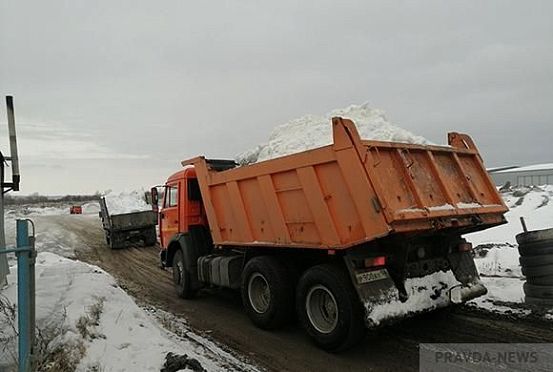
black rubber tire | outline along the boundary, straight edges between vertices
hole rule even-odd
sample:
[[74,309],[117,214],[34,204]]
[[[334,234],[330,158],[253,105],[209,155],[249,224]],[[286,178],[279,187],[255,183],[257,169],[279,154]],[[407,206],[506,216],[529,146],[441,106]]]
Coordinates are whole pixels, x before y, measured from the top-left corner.
[[534,305],[545,306],[553,306],[553,299],[546,299],[529,296],[525,296],[525,303]]
[[546,275],[548,276],[528,277],[527,275],[526,280],[527,282],[533,285],[538,285],[553,286],[553,275]]
[[527,266],[522,266],[522,273],[526,276],[533,277],[537,277],[553,275],[553,264],[549,264],[547,265],[535,266],[525,267]]
[[154,246],[156,244],[157,240],[157,235],[156,231],[154,226],[154,228],[149,228],[144,230],[143,235],[144,245],[148,247],[150,246]]
[[125,243],[124,236],[121,235],[123,234],[117,233],[111,233],[110,236],[110,246],[112,250],[120,249],[125,248]]
[[[329,352],[339,352],[350,348],[357,344],[366,333],[366,329],[363,318],[363,308],[346,269],[337,265],[323,264],[309,268],[301,277],[298,285],[296,297],[296,306],[299,320],[302,326],[317,346]],[[309,317],[306,304],[309,292],[316,286],[322,286],[334,296],[337,307],[338,319],[334,329],[327,333],[320,332],[312,323]]]
[[[294,290],[292,278],[287,267],[274,257],[268,256],[259,256],[253,258],[246,264],[242,274],[241,293],[243,305],[248,316],[257,327],[268,330],[279,328],[292,320],[294,313]],[[250,299],[250,280],[255,274],[260,274],[267,284],[269,289],[269,293],[268,306],[266,310],[256,311]]]
[[553,254],[545,254],[547,255],[527,256],[521,256],[519,259],[521,266],[526,267],[542,266],[545,265],[553,264]]
[[553,300],[553,286],[543,286],[535,285],[527,283],[524,283],[523,287],[525,295],[530,297],[534,297],[544,299],[549,299]]
[[186,268],[186,265],[184,261],[184,256],[182,251],[179,247],[176,251],[173,258],[172,274],[174,287],[176,292],[179,297],[186,299],[192,298],[196,295],[197,291],[190,288],[190,274]]
[[548,241],[553,242],[553,228],[547,229],[525,232],[516,235],[517,244],[521,245],[531,244],[534,243]]
[[519,244],[518,249],[521,256],[529,256],[546,255],[553,254],[553,240],[545,240],[543,241],[538,241],[530,243],[523,243]]

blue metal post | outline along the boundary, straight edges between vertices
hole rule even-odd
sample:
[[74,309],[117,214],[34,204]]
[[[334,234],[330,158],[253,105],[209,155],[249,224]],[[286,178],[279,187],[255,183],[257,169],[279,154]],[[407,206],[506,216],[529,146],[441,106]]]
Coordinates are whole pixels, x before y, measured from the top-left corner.
[[[29,250],[17,251],[18,271],[18,308],[19,360],[19,372],[29,372],[31,365],[30,361],[31,349],[31,343],[30,339],[31,334],[30,303],[30,295]],[[17,242],[17,248],[29,248],[28,220],[16,220]]]

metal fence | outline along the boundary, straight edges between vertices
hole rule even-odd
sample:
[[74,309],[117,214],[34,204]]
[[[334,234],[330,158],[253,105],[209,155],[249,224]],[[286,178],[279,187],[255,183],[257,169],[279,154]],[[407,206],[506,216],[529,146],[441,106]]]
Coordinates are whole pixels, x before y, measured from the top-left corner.
[[[29,219],[18,219],[16,222],[17,238],[16,248],[0,247],[0,257],[5,257],[9,253],[15,253],[17,257],[17,294],[18,344],[18,371],[23,372],[31,372],[33,365],[33,351],[35,336],[35,264],[36,252],[34,246],[34,224]],[[32,234],[29,236],[29,225],[32,225]]]

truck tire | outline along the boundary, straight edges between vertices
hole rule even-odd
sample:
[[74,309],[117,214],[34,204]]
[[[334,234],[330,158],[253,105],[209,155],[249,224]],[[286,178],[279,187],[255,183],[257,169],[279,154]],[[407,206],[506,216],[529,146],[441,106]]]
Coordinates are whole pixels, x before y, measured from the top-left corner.
[[517,244],[524,245],[542,242],[547,241],[553,242],[553,229],[548,229],[525,232],[516,235]]
[[547,255],[529,256],[521,256],[519,259],[521,266],[526,267],[542,266],[544,265],[553,264],[553,254],[545,254]]
[[553,241],[549,240],[547,241],[521,244],[517,247],[521,256],[530,256],[549,255],[553,254]]
[[522,273],[526,276],[533,277],[537,277],[553,275],[553,264],[547,264],[549,265],[533,266],[528,267],[524,266],[522,268]]
[[546,299],[529,296],[525,296],[525,303],[530,304],[542,306],[553,306],[553,299]]
[[251,259],[246,265],[242,274],[241,291],[242,300],[246,313],[254,324],[260,328],[265,329],[275,329],[280,327],[289,322],[293,315],[294,309],[294,290],[288,270],[282,263],[275,258],[270,256],[260,256]]
[[533,285],[546,285],[553,286],[553,273],[552,275],[542,276],[532,277],[534,276],[527,276],[526,279],[527,282]]
[[173,264],[172,268],[174,288],[178,296],[182,298],[187,299],[193,298],[196,294],[197,290],[191,288],[190,283],[190,274],[186,268],[184,260],[184,254],[180,248],[176,250],[173,260]]
[[121,234],[117,232],[111,232],[109,237],[110,245],[112,250],[124,248],[125,247],[125,243],[124,236]]
[[553,300],[553,286],[549,285],[535,285],[527,283],[524,283],[523,287],[525,295],[531,297],[535,297],[537,298]]
[[144,245],[148,247],[149,246],[153,246],[156,244],[157,240],[157,236],[155,227],[143,230],[143,237]]
[[363,319],[363,309],[346,270],[336,265],[324,264],[315,266],[307,270],[300,279],[297,290],[296,302],[298,317],[303,327],[316,344],[321,348],[330,352],[336,352],[345,350],[357,344],[364,336],[366,329]]

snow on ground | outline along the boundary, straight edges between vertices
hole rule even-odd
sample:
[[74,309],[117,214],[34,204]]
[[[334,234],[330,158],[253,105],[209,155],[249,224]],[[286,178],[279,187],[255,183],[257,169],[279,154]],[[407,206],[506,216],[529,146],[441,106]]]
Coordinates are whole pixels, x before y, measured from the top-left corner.
[[360,105],[354,105],[341,109],[337,109],[323,116],[315,115],[306,115],[278,126],[272,132],[267,143],[258,146],[237,156],[236,160],[239,164],[243,165],[271,159],[332,144],[332,131],[331,118],[338,116],[353,120],[356,125],[360,135],[364,139],[424,144],[431,143],[423,137],[415,135],[408,131],[391,124],[385,116],[384,111],[370,107],[368,103]]
[[529,230],[537,230],[553,227],[553,185],[545,185],[537,187],[519,187],[504,191],[502,195],[506,204],[510,209],[505,216],[508,223],[497,227],[466,235],[464,237],[475,246],[475,261],[483,282],[488,289],[488,294],[468,302],[473,306],[500,313],[513,313],[528,315],[531,311],[524,308],[524,293],[522,288],[524,280],[519,262],[519,254],[515,236],[523,231],[519,217],[524,217]]
[[475,245],[490,243],[505,243],[516,244],[515,236],[523,231],[520,221],[520,217],[524,217],[529,230],[538,230],[553,227],[553,185],[544,185],[537,187],[524,187],[518,188],[502,193],[503,197],[506,204],[510,209],[505,216],[508,222],[507,224],[479,232],[467,235],[466,238]]
[[523,290],[524,278],[493,277],[482,277],[481,280],[488,290],[488,294],[477,298],[469,302],[469,305],[475,306],[490,311],[500,313],[514,313],[522,315],[527,315],[531,313],[531,310],[517,307],[515,308],[508,306],[509,303],[520,304],[524,303],[525,296]]
[[[184,354],[196,359],[209,371],[232,370],[255,370],[255,368],[240,361],[214,343],[193,332],[183,320],[154,308],[142,309],[117,284],[113,277],[98,267],[71,259],[77,244],[83,244],[71,231],[51,227],[47,223],[48,219],[43,218],[36,239],[36,246],[38,253],[36,268],[36,282],[37,326],[42,326],[62,321],[66,329],[64,340],[84,341],[86,352],[77,370],[85,370],[89,367],[98,365],[104,371],[159,371],[167,353]],[[55,206],[14,206],[6,211],[6,228],[8,245],[13,246],[15,242],[15,222],[17,218],[31,218],[41,216],[69,215],[69,205]],[[92,339],[82,339],[75,324],[94,303],[104,298],[99,324],[94,331],[98,336]],[[141,191],[111,195],[110,199],[115,202],[115,209],[119,214],[124,210],[116,204],[131,206],[127,210],[150,208],[143,201]],[[7,296],[13,304],[16,299],[16,288],[17,271],[14,258],[10,255],[10,271],[7,288],[0,290],[0,295]],[[97,218],[98,202],[83,203],[84,217],[76,214],[73,218]],[[9,359],[8,354],[4,355],[0,347],[0,372]],[[174,324],[179,325],[173,333]],[[64,310],[68,317],[63,319]]]
[[519,263],[519,253],[516,245],[504,244],[491,244],[489,245],[480,245],[475,251],[476,254],[475,261],[477,265],[479,273],[483,276],[494,277],[507,277],[518,278],[523,277]]
[[[126,292],[117,285],[113,277],[98,267],[61,257],[53,253],[43,252],[37,256],[36,271],[36,307],[37,326],[41,328],[48,324],[59,322],[64,323],[65,335],[61,338],[74,342],[84,342],[86,353],[79,364],[78,371],[83,371],[92,366],[99,366],[102,371],[159,371],[168,352],[187,355],[198,360],[204,368],[210,371],[221,370],[253,370],[253,368],[241,362],[212,343],[195,334],[193,338],[178,337],[166,331],[153,316],[141,309]],[[83,338],[76,324],[91,306],[103,299],[103,306],[98,325],[91,330],[94,338]],[[9,286],[0,293],[14,303],[17,297],[16,284],[16,268],[12,267],[12,273],[8,276]],[[0,351],[0,369],[11,358]]]
[[104,195],[108,209],[110,214],[120,214],[152,210],[151,205],[147,204],[144,197],[144,191],[136,191],[124,192],[117,194],[110,192]]
[[[5,223],[6,242],[7,246],[15,246],[16,242],[16,219],[32,219],[35,217],[65,215],[69,215],[69,209],[71,204],[56,204],[58,205],[39,206],[35,205],[31,206],[26,205],[22,206],[11,206],[6,210]],[[67,257],[73,257],[75,247],[69,242],[77,242],[77,236],[70,231],[57,229],[43,229],[39,226],[36,235],[36,247],[37,251],[41,252],[45,251],[55,253]],[[14,260],[14,256],[9,254],[9,260]]]

